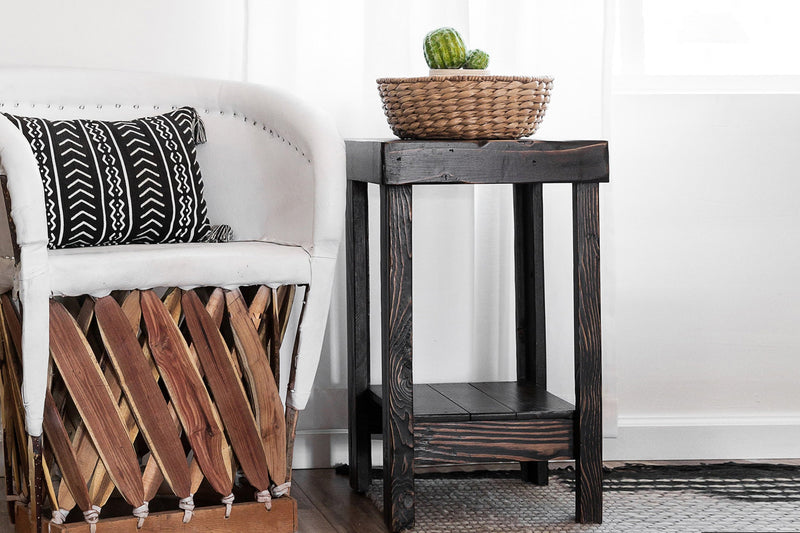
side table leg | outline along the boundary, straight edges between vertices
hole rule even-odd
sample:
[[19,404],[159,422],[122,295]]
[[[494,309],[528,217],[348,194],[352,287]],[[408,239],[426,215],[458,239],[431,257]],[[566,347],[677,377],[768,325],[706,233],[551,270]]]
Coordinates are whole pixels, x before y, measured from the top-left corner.
[[581,523],[602,523],[602,442],[601,365],[600,290],[599,202],[599,188],[597,183],[575,183],[573,187],[574,305],[576,412],[576,520]]
[[[515,280],[516,284],[517,364],[517,380],[532,383],[547,389],[545,317],[543,230],[543,199],[541,182],[532,184],[514,184]],[[527,461],[520,463],[522,480],[539,485],[548,485],[548,461]]]
[[410,185],[385,186],[381,189],[381,213],[382,347],[383,437],[384,518],[387,526],[393,533],[414,526],[414,446],[412,375],[412,266],[411,219],[412,191]]
[[370,326],[368,220],[368,208],[367,183],[347,181],[346,241],[347,259],[348,351],[348,396],[350,484],[352,489],[362,493],[369,489],[371,478],[371,441],[368,405],[368,392],[370,376]]

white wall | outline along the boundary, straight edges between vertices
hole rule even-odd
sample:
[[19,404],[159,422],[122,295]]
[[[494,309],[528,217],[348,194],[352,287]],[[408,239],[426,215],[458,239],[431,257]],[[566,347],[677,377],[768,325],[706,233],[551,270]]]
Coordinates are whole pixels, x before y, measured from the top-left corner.
[[212,0],[139,0],[135,2],[107,2],[100,0],[33,0],[26,2],[1,0],[0,15],[3,21],[3,30],[0,34],[0,65],[71,66],[161,72],[232,79],[240,77],[242,70],[242,38],[245,19],[243,2],[219,2]]
[[[611,105],[611,184],[601,186],[605,412],[607,459],[795,457],[800,431],[800,397],[794,384],[800,372],[799,287],[791,282],[800,264],[797,170],[793,158],[799,138],[800,95],[616,95]],[[0,0],[4,29],[0,34],[0,65],[66,65],[170,72],[281,84],[331,109],[345,136],[388,136],[372,80],[413,62],[407,52],[418,40],[411,27],[465,22],[462,1],[397,3],[351,2],[346,10],[331,2],[251,2],[251,19],[246,22],[244,1],[227,2],[178,0],[125,3],[90,0],[17,2]],[[514,365],[509,337],[514,312],[508,285],[511,247],[508,191],[457,187],[415,191],[415,381],[512,378]],[[507,59],[506,71],[549,72],[557,77],[552,103],[539,138],[601,138],[601,82],[602,3],[586,0],[560,4],[528,1],[495,3],[474,1],[470,36]],[[295,460],[299,467],[346,462],[346,434],[344,277],[340,275],[315,394],[301,421]],[[553,391],[572,399],[570,188],[546,187],[546,228],[549,376]],[[488,29],[515,9],[528,10],[509,31],[528,37],[510,40]],[[322,41],[301,36],[312,19],[331,28]],[[327,87],[324,80],[340,71],[352,76],[345,84]],[[344,59],[349,52],[365,59],[367,71]],[[459,267],[456,276],[441,277],[441,264]],[[578,37],[598,43],[575,52]],[[467,312],[476,302],[493,313]],[[365,18],[383,14],[380,24],[367,24]],[[377,364],[378,323],[372,330]],[[484,251],[498,259],[492,263],[479,260]],[[327,55],[314,56],[321,41]]]
[[800,286],[795,282],[800,268],[800,182],[796,157],[800,136],[800,94],[619,94],[613,98],[612,179],[607,192],[613,199],[615,302],[615,327],[619,439],[607,440],[606,454],[617,458],[685,458],[796,457],[800,426],[800,398],[797,381],[800,371]]

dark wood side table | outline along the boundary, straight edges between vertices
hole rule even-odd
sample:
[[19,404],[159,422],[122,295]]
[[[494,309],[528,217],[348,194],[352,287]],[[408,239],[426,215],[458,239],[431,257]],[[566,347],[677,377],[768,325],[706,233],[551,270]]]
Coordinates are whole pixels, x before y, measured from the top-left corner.
[[[606,141],[447,141],[347,140],[347,219],[350,482],[354,490],[365,491],[370,486],[370,434],[383,433],[384,513],[387,526],[393,533],[414,525],[414,464],[508,460],[521,462],[523,478],[539,484],[547,484],[547,460],[573,457],[576,461],[576,521],[584,523],[602,522],[601,338],[600,315],[599,183],[609,181],[608,148]],[[517,348],[517,382],[412,385],[412,189],[413,184],[512,183],[514,190]],[[546,391],[546,364],[542,189],[544,183],[571,183],[573,191],[575,387],[575,407]],[[382,331],[382,385],[369,386],[369,358],[368,183],[380,186],[380,250]]]

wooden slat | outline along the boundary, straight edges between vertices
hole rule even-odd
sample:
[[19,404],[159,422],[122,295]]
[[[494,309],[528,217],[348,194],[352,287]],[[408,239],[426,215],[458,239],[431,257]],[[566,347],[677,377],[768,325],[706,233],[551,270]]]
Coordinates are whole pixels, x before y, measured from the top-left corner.
[[[72,433],[72,446],[75,452],[79,472],[83,479],[91,479],[93,472],[96,468],[98,463],[102,464],[93,443],[86,431],[84,423],[81,419]],[[93,318],[94,306],[94,299],[86,297],[80,307],[76,320],[84,336],[88,331]],[[58,498],[59,508],[70,510],[77,504],[66,483],[59,485]]]
[[268,364],[267,355],[259,341],[258,334],[249,316],[240,292],[236,290],[226,292],[226,302],[242,369],[246,378],[255,407],[256,420],[267,457],[270,473],[274,482],[280,486],[286,479],[286,430],[282,405],[276,384]]
[[[291,482],[295,438],[299,414],[298,410],[288,404],[285,411],[286,443],[286,462],[287,482]],[[298,358],[298,353],[299,335],[296,335],[294,348],[292,352],[289,368],[289,377],[287,387],[287,391],[294,390],[296,385]],[[308,290],[309,290],[307,285],[304,290],[303,301],[299,315],[298,324],[302,324],[307,302]]]
[[[264,343],[268,348],[270,360],[270,365],[276,384],[280,386],[280,352],[287,328],[296,290],[296,285],[285,285],[272,290],[271,307],[271,313],[266,313],[270,318],[269,322],[263,330],[266,337],[266,342]],[[267,335],[267,331],[272,332]]]
[[[76,455],[81,472],[86,479],[91,479],[90,486],[90,494],[95,505],[103,506],[114,489],[114,485],[96,451],[93,444],[85,431],[85,427],[81,421],[72,439],[73,447],[76,451]],[[131,291],[125,297],[122,303],[122,308],[137,336],[141,317],[139,306],[139,291]],[[86,297],[76,320],[84,333],[88,331],[94,312],[94,299]],[[139,431],[126,400],[122,399],[119,406],[132,443]],[[111,367],[107,366],[104,371],[104,376],[115,398],[119,401],[121,397],[121,391],[116,376]],[[59,489],[59,502],[64,509],[71,509],[76,503],[63,483]],[[158,380],[158,374],[155,365],[150,361],[151,369]],[[148,489],[145,485],[145,499],[147,500]],[[103,353],[101,360],[105,358]]]
[[92,298],[87,297],[81,306],[77,316],[76,321],[84,335],[88,332],[94,313],[94,302]]
[[470,384],[516,412],[518,419],[551,418],[572,418],[574,411],[574,406],[542,388],[526,382],[481,382]]
[[432,384],[431,387],[468,412],[471,420],[496,420],[513,419],[517,417],[514,411],[483,392],[473,387],[467,383],[448,383],[444,384]]
[[249,314],[254,324],[260,324],[262,320],[266,315],[266,311],[271,304],[273,292],[268,286],[260,286],[249,307]]
[[165,423],[170,417],[167,404],[155,380],[152,379],[151,370],[127,319],[122,310],[114,299],[109,296],[96,300],[95,311],[99,329],[109,356],[136,420],[151,452],[158,462],[165,478],[175,494],[181,498],[190,496],[190,483],[188,466],[179,434],[170,423]]
[[230,364],[230,356],[221,335],[196,294],[192,291],[186,291],[182,299],[184,313],[193,343],[202,365],[210,388],[215,400],[237,458],[249,482],[260,491],[268,489],[270,485],[269,471],[267,467],[267,459],[255,421],[252,417],[250,407],[241,381]]
[[[21,488],[26,486],[20,467],[20,456],[26,452],[24,445],[20,447],[18,436],[19,431],[15,413],[21,406],[16,406],[12,394],[13,387],[9,384],[14,383],[10,377],[7,363],[2,366],[2,378],[5,384],[3,392],[3,415],[4,430],[3,435],[6,476],[6,487],[8,495],[21,494]],[[6,344],[8,350],[12,349]],[[14,503],[10,499],[9,503]]]
[[[176,325],[180,326],[181,312],[180,302],[182,290],[176,288],[172,288],[163,296],[163,304]],[[193,358],[193,363],[197,363],[196,362]]]
[[278,337],[278,346],[282,345],[286,333],[291,312],[296,293],[297,287],[296,285],[285,285],[278,288],[279,304],[279,312],[278,314],[281,326]]
[[[47,494],[50,500],[52,508],[58,508],[58,502],[53,483],[50,466],[49,467],[48,461],[43,461],[42,465],[44,476],[44,480],[46,484]],[[52,454],[48,454],[50,459],[48,460],[52,460]],[[54,463],[50,463],[54,465]]]
[[[90,497],[95,505],[102,506],[104,502],[97,492],[106,492],[105,486],[113,488],[113,483],[87,431],[83,420],[79,418],[74,420],[68,419],[64,422],[73,422],[77,425],[70,431],[73,435],[72,441],[81,475],[90,481],[89,489]],[[84,297],[81,305],[77,307],[77,312],[71,310],[72,314],[76,315],[76,321],[81,332],[86,337],[89,333],[91,324],[94,317],[94,300],[90,297]],[[66,485],[62,483],[59,489],[59,502],[62,509],[71,510],[77,503]],[[114,399],[119,402],[120,391],[115,376],[110,368],[106,367],[103,372]],[[130,431],[130,422],[126,419],[127,411],[127,405],[121,405],[121,415],[126,426]],[[71,302],[77,305],[77,299],[66,299],[65,303]],[[104,354],[101,354],[100,363],[104,363]]]
[[225,464],[230,462],[223,456],[224,437],[218,414],[202,382],[199,372],[191,360],[192,354],[169,313],[158,297],[151,291],[143,291],[141,295],[142,312],[146,326],[151,353],[155,359],[185,432],[203,472],[215,490],[222,495],[230,494],[232,486],[229,469]]
[[85,423],[100,456],[116,486],[129,504],[139,508],[143,503],[143,491],[137,458],[129,439],[118,408],[104,379],[98,364],[86,340],[72,316],[59,303],[50,301],[50,345],[54,360]]
[[437,463],[448,463],[494,461],[500,460],[521,461],[544,460],[560,458],[571,458],[573,451],[573,423],[568,420],[529,420],[523,421],[506,420],[502,421],[471,421],[465,422],[423,423],[415,425],[415,459],[422,462]]
[[[182,312],[181,303],[181,298],[183,291],[177,288],[172,288],[164,297],[163,302],[172,317],[174,323],[177,327],[181,327]],[[221,452],[224,466],[232,483],[235,475],[235,463],[232,449],[228,444],[226,439],[223,438],[221,442]],[[190,469],[192,477],[192,492],[196,492],[199,487],[202,480],[202,475],[195,473],[200,471],[197,465],[196,457],[193,457],[190,465]],[[195,349],[191,346],[188,353],[189,360],[196,370],[201,378],[203,377],[203,370]],[[213,411],[216,415],[221,428],[222,424],[215,406]]]
[[49,391],[46,395],[43,423],[44,430],[51,448],[61,471],[63,484],[67,486],[70,494],[76,501],[81,510],[86,511],[91,509],[92,504],[87,487],[86,479],[82,474],[69,438],[59,415],[57,407]]
[[134,335],[138,338],[140,334],[141,315],[140,296],[140,291],[131,291],[122,303],[120,307],[124,313]]
[[[163,474],[155,457],[152,453],[148,459],[142,478],[146,502],[153,499],[164,480]],[[141,332],[141,316],[140,293],[137,289],[129,293],[120,306],[134,335],[138,338]],[[150,368],[150,372],[156,382],[160,381],[160,376],[146,341],[139,346]],[[171,402],[168,402],[168,409],[169,413],[176,431],[180,434],[182,428]],[[190,492],[194,493],[197,488],[190,485]]]
[[[539,387],[526,382],[479,382],[477,383],[414,385],[414,414],[416,422],[431,422],[462,421],[470,419],[470,413],[436,390],[452,388],[458,389],[467,387],[474,388],[514,412],[514,418],[522,420],[546,418],[555,419],[573,419],[574,407],[569,403]],[[380,385],[371,385],[369,391],[378,404],[382,404],[382,393]],[[504,412],[497,418],[487,417],[487,419],[508,419]],[[460,395],[456,393],[448,395],[452,398]]]
[[276,385],[280,383],[280,349],[281,343],[280,339],[281,335],[280,300],[279,294],[277,289],[272,289],[272,294],[270,310],[271,318],[271,333],[269,337],[268,343],[270,366]]
[[[225,298],[224,291],[217,287],[211,294],[206,305],[205,309],[211,318],[215,327],[219,329],[222,321],[225,307]],[[251,318],[255,321],[260,321],[263,315],[263,307],[259,312],[257,309],[261,304],[261,300],[256,298],[250,309]],[[230,362],[238,378],[241,378],[242,372],[236,354],[228,351],[230,358]]]
[[[175,290],[168,293],[165,298],[164,302],[170,313],[176,326],[180,326],[181,312],[180,314],[181,305],[180,290]],[[202,471],[200,468],[195,456],[193,456],[189,465],[192,491],[194,493],[198,490],[204,478]],[[207,309],[220,310],[220,315],[219,320],[222,320],[222,311],[224,308],[224,297],[221,289],[217,288],[211,294],[207,305]],[[222,451],[226,467],[232,470],[232,463],[231,450],[224,441]],[[202,377],[203,373],[202,367],[199,363],[196,352],[193,347],[190,347],[190,359]],[[176,425],[180,430],[181,424],[177,417],[173,404],[170,402],[171,415]],[[158,477],[154,476],[152,480],[154,487],[153,491],[158,488],[154,485],[158,482]],[[235,473],[231,472],[232,480]]]
[[[118,376],[113,369],[113,364],[106,364],[103,374],[114,399],[118,402],[121,418],[126,427],[130,442],[134,444],[139,432],[139,428],[127,397],[122,394],[122,387],[119,382]],[[115,488],[115,484],[109,475],[102,461],[97,461],[94,468],[89,486],[90,495],[94,504],[101,507],[105,505]],[[138,294],[135,290],[126,294],[123,300],[123,304],[130,308],[137,306]],[[103,350],[104,343],[102,339],[97,341],[97,349],[101,352],[100,361],[105,362],[107,350]],[[91,337],[95,339],[94,331],[90,330]],[[86,300],[94,302],[90,297]],[[91,309],[94,310],[94,304]]]
[[[21,360],[22,348],[22,329],[17,312],[7,294],[3,294],[0,298],[4,322],[4,335],[6,339],[6,344],[9,348],[5,367],[7,374],[6,382],[10,384],[10,393],[12,401],[10,408],[12,412],[15,425],[15,431],[20,469],[26,472],[29,470],[25,450],[27,450],[26,432],[24,418],[24,405],[21,393],[21,376],[22,364]],[[7,342],[9,336],[11,341]]]
[[[418,384],[413,386],[414,406],[414,422],[427,422],[466,421],[470,419],[470,413],[436,390],[429,384]],[[368,389],[373,401],[380,406],[382,402],[382,385],[370,385]],[[369,406],[364,408],[368,415],[374,414]],[[375,431],[380,432],[379,426]]]
[[[8,296],[4,294],[1,299],[4,326],[3,333],[6,339],[5,343],[8,348],[6,360],[4,366],[6,388],[10,401],[8,406],[9,414],[9,420],[13,422],[14,434],[20,471],[28,472],[27,455],[27,442],[25,438],[26,433],[24,421],[24,405],[21,394],[21,380],[20,376],[21,364],[19,357],[21,353],[21,325],[15,310]],[[10,336],[12,342],[7,342]],[[16,480],[21,478],[17,475]],[[22,487],[26,485],[21,483]]]

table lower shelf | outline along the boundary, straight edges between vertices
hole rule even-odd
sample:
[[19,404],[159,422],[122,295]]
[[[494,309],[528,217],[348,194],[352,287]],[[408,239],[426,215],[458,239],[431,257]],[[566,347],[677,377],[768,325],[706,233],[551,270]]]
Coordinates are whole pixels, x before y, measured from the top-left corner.
[[[483,382],[474,383],[423,384],[413,386],[414,408],[414,461],[422,464],[429,463],[489,462],[499,460],[522,461],[536,461],[574,457],[574,406],[534,385],[515,382]],[[381,385],[374,385],[369,388],[375,412],[372,421],[380,422]],[[371,429],[375,433],[381,433],[381,425],[376,423]]]

